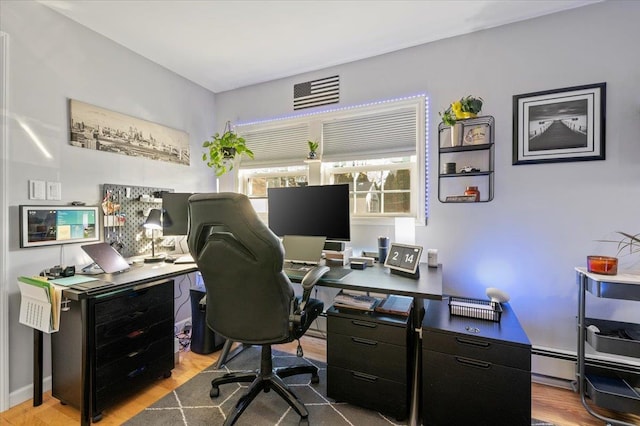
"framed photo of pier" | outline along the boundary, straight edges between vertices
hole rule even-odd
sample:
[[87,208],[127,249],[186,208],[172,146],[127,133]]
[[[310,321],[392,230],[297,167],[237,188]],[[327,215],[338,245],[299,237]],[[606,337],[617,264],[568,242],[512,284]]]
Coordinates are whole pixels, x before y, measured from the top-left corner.
[[513,96],[513,165],[557,162],[605,160],[605,123],[606,101],[606,82],[589,85],[572,87],[529,93]]
[[69,143],[74,146],[82,148],[156,160],[185,165],[190,165],[190,149],[188,133],[152,122],[109,110],[76,100],[69,99]]

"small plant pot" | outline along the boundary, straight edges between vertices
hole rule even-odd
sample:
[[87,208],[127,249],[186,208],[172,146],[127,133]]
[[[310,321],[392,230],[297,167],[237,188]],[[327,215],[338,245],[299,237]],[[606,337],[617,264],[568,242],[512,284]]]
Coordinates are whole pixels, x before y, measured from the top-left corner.
[[618,267],[618,259],[614,257],[602,256],[587,256],[587,264],[588,272],[605,275],[616,275]]
[[222,149],[222,152],[225,159],[230,159],[236,156],[236,148],[230,147],[226,147]]

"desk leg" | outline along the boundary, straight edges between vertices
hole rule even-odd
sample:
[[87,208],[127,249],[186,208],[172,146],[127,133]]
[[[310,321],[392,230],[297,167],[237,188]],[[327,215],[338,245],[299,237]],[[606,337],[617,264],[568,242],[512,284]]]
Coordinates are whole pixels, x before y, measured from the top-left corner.
[[33,405],[34,407],[42,405],[43,400],[43,332],[34,328],[33,333],[33,345],[34,343],[33,352]]
[[82,356],[81,378],[80,419],[81,426],[90,426],[91,422],[91,407],[92,403],[91,396],[91,380],[90,373],[91,369],[90,358],[90,347],[93,343],[92,333],[93,327],[93,319],[90,313],[89,301],[85,299],[81,301],[80,305],[82,322]]
[[414,297],[413,306],[414,304],[414,311],[412,327],[412,331],[414,334],[414,348],[413,365],[411,389],[410,411],[409,424],[411,426],[415,426],[419,425],[420,390],[421,366],[421,333],[422,321],[424,314],[424,300],[421,298]]

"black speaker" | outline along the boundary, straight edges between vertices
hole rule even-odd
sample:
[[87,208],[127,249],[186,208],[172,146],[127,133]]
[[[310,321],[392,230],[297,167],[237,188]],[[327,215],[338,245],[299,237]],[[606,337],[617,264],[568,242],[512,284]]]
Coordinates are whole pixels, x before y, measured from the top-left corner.
[[340,252],[345,250],[346,245],[344,242],[330,241],[326,241],[324,246],[324,250],[336,251]]

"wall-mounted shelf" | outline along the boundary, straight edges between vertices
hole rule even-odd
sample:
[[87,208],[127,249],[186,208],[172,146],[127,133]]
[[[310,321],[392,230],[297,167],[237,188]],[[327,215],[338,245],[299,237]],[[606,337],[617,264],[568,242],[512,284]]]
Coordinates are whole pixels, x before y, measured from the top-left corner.
[[[466,187],[474,186],[478,188],[480,195],[478,202],[490,202],[494,197],[494,118],[490,116],[482,116],[475,118],[460,120],[455,124],[457,131],[452,139],[452,127],[441,123],[438,127],[438,159],[439,163],[438,186],[438,197],[442,203],[467,202],[463,197]],[[446,170],[446,163],[455,163],[454,171]],[[464,169],[468,167],[469,171]]]

